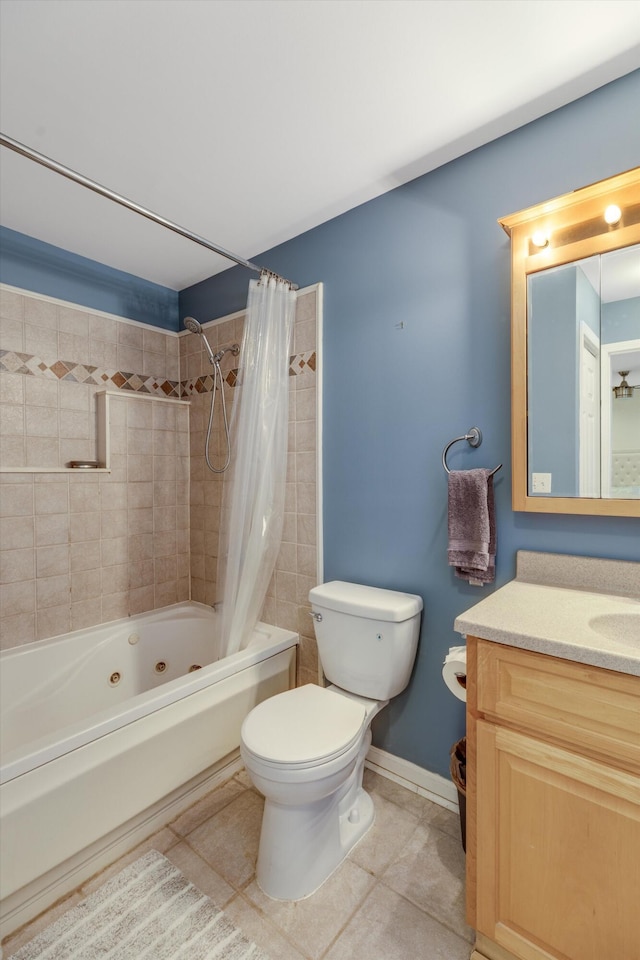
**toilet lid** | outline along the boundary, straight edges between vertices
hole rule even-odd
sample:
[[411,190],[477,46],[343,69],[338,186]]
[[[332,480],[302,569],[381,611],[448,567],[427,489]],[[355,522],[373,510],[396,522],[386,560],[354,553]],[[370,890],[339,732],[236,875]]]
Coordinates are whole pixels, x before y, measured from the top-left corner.
[[285,764],[310,764],[328,760],[346,751],[360,735],[365,723],[365,706],[321,686],[309,684],[280,694],[266,700],[253,709],[244,721],[242,729],[242,741],[251,753],[270,762]]

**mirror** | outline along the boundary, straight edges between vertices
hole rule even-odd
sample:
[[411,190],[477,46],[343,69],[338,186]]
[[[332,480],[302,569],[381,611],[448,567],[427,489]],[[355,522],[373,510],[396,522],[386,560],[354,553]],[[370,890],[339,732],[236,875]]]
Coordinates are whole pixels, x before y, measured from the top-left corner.
[[512,388],[513,510],[628,516],[640,516],[640,168],[500,220],[512,240]]
[[[527,375],[529,420],[527,460],[528,496],[598,497],[640,499],[640,244],[625,248],[542,271],[527,277]],[[628,386],[613,392],[623,380]]]

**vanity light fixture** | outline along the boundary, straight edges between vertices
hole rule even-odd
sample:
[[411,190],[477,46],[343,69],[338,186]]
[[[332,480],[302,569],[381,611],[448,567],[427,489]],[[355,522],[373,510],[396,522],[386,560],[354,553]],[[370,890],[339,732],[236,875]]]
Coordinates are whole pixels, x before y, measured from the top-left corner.
[[604,217],[605,222],[610,225],[615,225],[620,221],[622,214],[621,208],[613,203],[605,208]]
[[533,245],[539,248],[545,248],[549,243],[549,236],[544,230],[538,230],[533,233],[531,237],[531,241]]
[[633,398],[633,390],[640,389],[640,385],[629,385],[626,379],[630,371],[618,371],[618,375],[622,377],[622,380],[619,386],[612,388],[616,399],[625,398]]

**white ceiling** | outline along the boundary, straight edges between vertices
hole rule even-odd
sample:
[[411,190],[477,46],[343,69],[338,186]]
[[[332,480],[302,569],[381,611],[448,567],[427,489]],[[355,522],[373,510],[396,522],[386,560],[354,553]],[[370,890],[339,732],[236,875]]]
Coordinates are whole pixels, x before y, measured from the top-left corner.
[[[0,0],[0,125],[2,132],[188,229],[247,259],[582,95],[640,66],[640,0],[66,0]],[[229,262],[3,148],[0,152],[1,223],[11,228],[178,290],[228,267]]]

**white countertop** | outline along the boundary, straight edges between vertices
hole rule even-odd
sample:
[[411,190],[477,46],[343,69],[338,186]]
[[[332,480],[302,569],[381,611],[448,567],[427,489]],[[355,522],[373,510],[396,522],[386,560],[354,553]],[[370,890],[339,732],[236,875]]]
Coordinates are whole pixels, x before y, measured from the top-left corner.
[[[455,630],[463,634],[624,673],[640,676],[640,597],[601,593],[578,588],[528,582],[518,577],[457,617],[454,623]],[[640,563],[626,565],[626,573],[637,574],[640,589]]]

